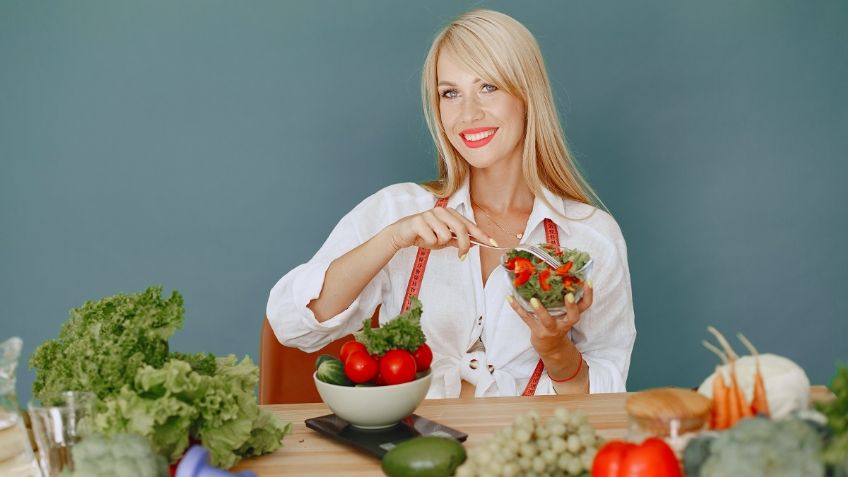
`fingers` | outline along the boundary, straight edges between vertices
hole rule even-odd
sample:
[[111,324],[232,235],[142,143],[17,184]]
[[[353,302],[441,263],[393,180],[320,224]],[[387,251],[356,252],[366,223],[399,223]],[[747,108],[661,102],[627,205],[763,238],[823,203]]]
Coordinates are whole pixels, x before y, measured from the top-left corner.
[[446,246],[453,238],[449,227],[433,212],[427,212],[421,215],[438,238],[437,246],[442,247]]
[[520,306],[513,297],[512,295],[507,295],[507,301],[511,307],[516,313],[525,323],[531,330],[531,333],[535,333],[539,326],[538,320]]
[[[447,209],[443,208],[437,208],[433,211],[435,219],[441,221],[449,230],[455,238],[453,242],[458,249],[458,256],[462,257],[467,254],[471,246],[467,224]],[[456,211],[452,211],[457,214]]]
[[550,332],[556,331],[557,327],[557,322],[542,305],[539,300],[534,297],[530,301],[531,305],[534,309],[534,313],[540,325]]
[[577,303],[580,313],[582,313],[586,310],[592,305],[593,301],[593,285],[591,281],[587,281],[583,289],[583,294],[578,303]]
[[456,225],[459,229],[453,229],[457,236],[464,235],[473,237],[478,241],[485,243],[491,243],[493,239],[473,222],[454,209],[450,208],[438,208],[434,209],[437,213],[441,212],[440,217],[445,217],[445,221],[451,220],[451,223]]
[[581,311],[578,305],[575,300],[575,297],[573,293],[568,293],[565,298],[566,318],[565,320],[566,324],[569,328],[573,327],[579,320]]

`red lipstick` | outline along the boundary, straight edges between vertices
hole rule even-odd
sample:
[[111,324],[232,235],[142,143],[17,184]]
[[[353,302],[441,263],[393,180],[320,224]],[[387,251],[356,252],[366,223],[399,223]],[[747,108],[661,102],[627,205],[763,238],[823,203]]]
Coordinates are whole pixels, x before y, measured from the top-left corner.
[[494,127],[482,127],[478,128],[474,128],[461,131],[459,135],[467,147],[472,148],[479,148],[484,146],[490,142],[494,137],[498,129]]

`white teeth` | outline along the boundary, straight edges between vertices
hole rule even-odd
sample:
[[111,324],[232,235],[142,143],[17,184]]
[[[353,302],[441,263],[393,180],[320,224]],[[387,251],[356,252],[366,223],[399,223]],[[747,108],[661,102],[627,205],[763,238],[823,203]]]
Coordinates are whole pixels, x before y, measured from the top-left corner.
[[496,130],[492,129],[484,132],[473,134],[466,134],[462,136],[468,141],[479,141],[494,134]]

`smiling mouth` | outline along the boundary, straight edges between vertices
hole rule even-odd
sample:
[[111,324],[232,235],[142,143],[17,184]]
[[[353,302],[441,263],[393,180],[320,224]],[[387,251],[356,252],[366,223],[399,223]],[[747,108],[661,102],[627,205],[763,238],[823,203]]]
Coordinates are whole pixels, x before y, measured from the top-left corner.
[[474,129],[470,129],[463,131],[459,134],[466,146],[470,148],[478,148],[486,145],[493,139],[498,129],[499,128],[476,128]]

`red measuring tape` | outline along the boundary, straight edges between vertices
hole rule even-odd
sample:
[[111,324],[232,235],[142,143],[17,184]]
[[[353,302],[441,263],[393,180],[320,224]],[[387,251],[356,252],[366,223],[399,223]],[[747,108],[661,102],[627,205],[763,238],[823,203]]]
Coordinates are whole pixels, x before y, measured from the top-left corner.
[[[418,296],[420,290],[430,253],[430,249],[423,248],[419,248],[416,255],[408,283],[403,304],[401,309],[401,313],[408,311],[411,304],[411,300],[412,296]],[[544,369],[544,363],[540,358],[529,381],[521,396],[533,396]],[[549,219],[545,219],[544,224],[546,239],[548,243],[559,246],[559,236],[557,227],[555,223]],[[443,207],[447,204],[448,198],[441,198],[436,203],[434,207]]]

